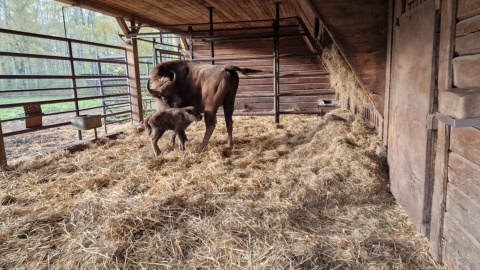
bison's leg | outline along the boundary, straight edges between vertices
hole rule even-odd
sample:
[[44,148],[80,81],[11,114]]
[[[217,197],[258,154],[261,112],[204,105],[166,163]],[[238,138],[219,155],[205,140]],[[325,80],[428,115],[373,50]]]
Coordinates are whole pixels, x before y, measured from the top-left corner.
[[158,129],[154,128],[153,131],[151,138],[151,143],[154,150],[154,155],[156,156],[160,155],[161,152],[158,146],[158,141],[161,137],[165,131],[164,129]]
[[207,145],[214,130],[216,125],[216,111],[205,111],[204,115],[206,128],[205,134],[202,142],[196,151],[200,152],[204,150]]
[[233,104],[228,104],[228,102],[226,100],[223,105],[224,107],[224,113],[225,117],[226,125],[228,136],[228,147],[233,147],[233,122],[232,117],[234,109],[234,108]]
[[179,146],[179,150],[184,151],[185,149],[185,147],[186,135],[184,130],[180,130],[176,133],[178,133],[179,140],[180,142]]
[[228,147],[233,147],[233,122],[232,117],[234,110],[235,99],[238,86],[238,75],[235,73],[236,74],[232,74],[232,78],[230,82],[231,83],[229,91],[227,93],[223,102],[224,114],[225,116],[226,126],[228,134]]

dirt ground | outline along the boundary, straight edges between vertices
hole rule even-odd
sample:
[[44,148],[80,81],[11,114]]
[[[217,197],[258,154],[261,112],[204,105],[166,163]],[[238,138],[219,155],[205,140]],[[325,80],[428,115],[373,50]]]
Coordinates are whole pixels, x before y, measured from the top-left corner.
[[[29,157],[46,153],[54,150],[61,146],[67,145],[75,142],[79,142],[77,131],[72,129],[71,125],[66,125],[66,126],[42,130],[28,133],[5,137],[4,140],[6,153],[8,162],[24,157]],[[125,129],[125,122],[117,124],[107,124],[107,133],[105,133],[105,127],[103,126],[97,129],[97,137],[100,137]],[[21,130],[25,129],[25,121],[12,121],[8,122],[2,123],[2,129],[4,133],[7,132]],[[64,122],[68,122],[70,118],[64,115],[46,117],[43,121],[43,125],[54,124]],[[82,133],[82,140],[91,140],[95,138],[94,130],[84,130]],[[87,112],[93,114],[97,112]]]

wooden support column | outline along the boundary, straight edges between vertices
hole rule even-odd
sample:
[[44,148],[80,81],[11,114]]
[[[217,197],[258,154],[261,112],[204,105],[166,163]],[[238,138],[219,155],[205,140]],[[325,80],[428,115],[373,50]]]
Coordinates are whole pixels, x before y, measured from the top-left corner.
[[[129,80],[130,103],[132,112],[132,121],[135,123],[141,123],[143,120],[143,111],[141,91],[140,76],[139,60],[138,55],[138,48],[137,41],[134,37],[126,40],[126,51],[127,73]],[[140,25],[136,25],[133,18],[129,23],[130,29],[124,19],[116,17],[116,18],[125,36],[127,37],[132,34],[137,34],[140,28]]]
[[193,35],[193,30],[192,26],[188,26],[188,32],[190,39],[189,45],[190,55],[190,59],[193,60],[194,58]]
[[5,148],[3,134],[1,123],[0,121],[0,168],[6,166],[7,164],[7,162]]
[[279,10],[280,3],[276,2],[276,18],[274,22],[274,77],[274,111],[275,123],[279,123],[279,83],[279,29],[279,16],[280,8]]
[[[209,36],[213,38],[213,7],[209,7],[210,26],[209,35]],[[213,40],[211,41],[210,42],[211,58],[213,59],[214,57],[214,42]],[[213,60],[211,62],[213,66],[215,62],[215,61]]]
[[[444,263],[443,253],[444,247],[444,241],[443,237],[444,231],[444,218],[446,210],[446,206],[448,175],[448,170],[451,128],[439,122],[438,127],[434,174],[434,185],[432,199],[431,227],[429,241],[430,252],[435,260],[440,263]],[[444,97],[441,93],[451,88],[453,84],[453,68],[454,44],[457,8],[457,0],[441,0],[440,42],[438,70],[438,80],[439,104]]]

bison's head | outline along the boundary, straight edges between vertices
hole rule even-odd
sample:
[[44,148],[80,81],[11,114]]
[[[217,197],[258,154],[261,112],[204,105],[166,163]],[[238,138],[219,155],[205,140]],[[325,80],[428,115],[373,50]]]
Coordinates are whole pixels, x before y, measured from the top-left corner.
[[147,89],[151,96],[158,99],[162,100],[167,103],[171,107],[178,107],[181,103],[181,99],[179,95],[176,87],[177,81],[177,77],[174,71],[170,70],[167,74],[167,76],[161,76],[158,74],[152,74],[152,83],[150,86],[150,79],[147,83]]

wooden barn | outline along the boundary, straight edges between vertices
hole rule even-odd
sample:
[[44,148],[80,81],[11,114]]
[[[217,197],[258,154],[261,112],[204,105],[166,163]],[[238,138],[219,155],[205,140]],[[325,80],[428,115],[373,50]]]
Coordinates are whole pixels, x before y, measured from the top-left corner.
[[[235,105],[235,115],[272,115],[276,123],[281,122],[281,116],[289,114],[320,114],[340,106],[362,115],[375,129],[387,147],[390,184],[391,192],[420,232],[428,238],[430,253],[438,263],[452,269],[477,269],[480,264],[480,152],[480,2],[475,0],[362,0],[358,1],[318,0],[250,0],[246,1],[180,0],[175,1],[143,0],[136,1],[118,0],[57,0],[64,3],[99,12],[116,18],[127,41],[125,47],[132,120],[137,123],[143,120],[145,104],[142,100],[138,51],[137,46],[138,39],[173,34],[180,38],[187,60],[218,65],[229,64],[262,70],[261,74],[241,77]],[[334,94],[338,90],[332,79],[337,71],[330,68],[322,53],[335,50],[353,77],[363,98]],[[6,164],[2,133],[0,134],[0,162]],[[156,32],[140,32],[144,26],[152,27]]]

